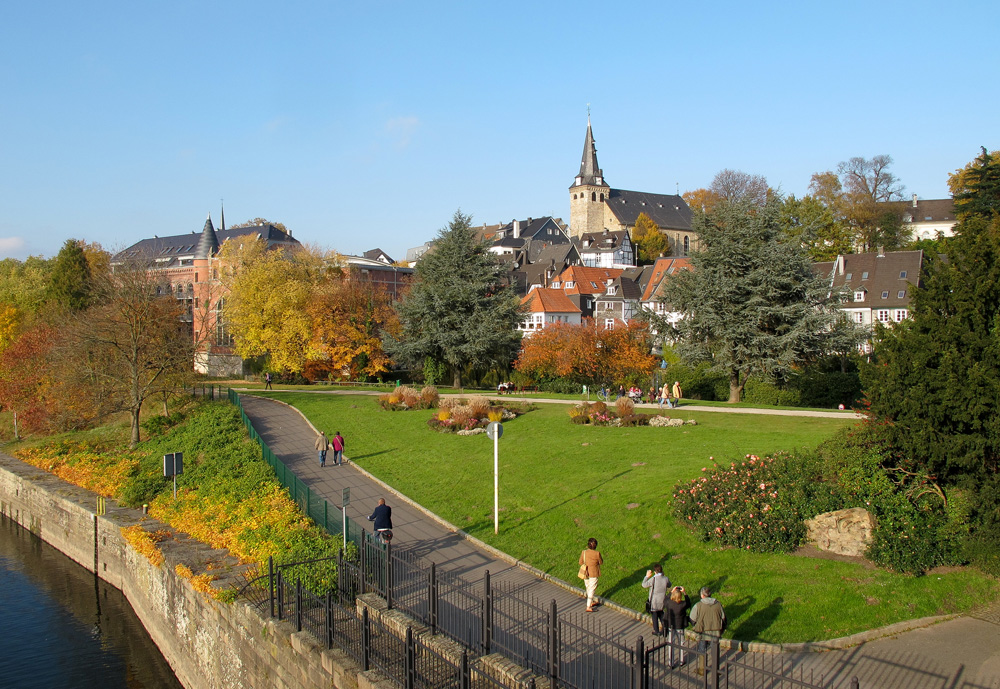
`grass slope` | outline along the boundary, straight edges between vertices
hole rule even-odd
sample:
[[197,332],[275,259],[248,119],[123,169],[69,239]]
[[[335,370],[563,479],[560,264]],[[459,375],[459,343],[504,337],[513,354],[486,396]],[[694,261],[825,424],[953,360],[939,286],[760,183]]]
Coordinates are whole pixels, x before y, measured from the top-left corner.
[[685,412],[682,408],[676,416],[696,419],[699,425],[665,429],[589,427],[570,424],[566,405],[546,405],[506,425],[500,451],[500,535],[493,534],[492,443],[484,436],[462,437],[437,433],[425,426],[431,412],[383,412],[372,397],[287,392],[273,395],[301,409],[321,429],[346,435],[350,458],[413,499],[474,536],[565,581],[576,583],[577,558],[588,537],[597,537],[606,562],[598,593],[640,611],[646,594],[639,586],[643,572],[658,560],[672,580],[692,591],[705,584],[717,589],[731,622],[726,636],[779,643],[833,638],[911,618],[966,610],[1000,594],[999,582],[970,569],[914,578],[868,568],[860,564],[721,549],[697,540],[670,515],[671,490],[677,481],[692,478],[715,457],[720,462],[755,453],[813,447],[849,422],[837,419]]

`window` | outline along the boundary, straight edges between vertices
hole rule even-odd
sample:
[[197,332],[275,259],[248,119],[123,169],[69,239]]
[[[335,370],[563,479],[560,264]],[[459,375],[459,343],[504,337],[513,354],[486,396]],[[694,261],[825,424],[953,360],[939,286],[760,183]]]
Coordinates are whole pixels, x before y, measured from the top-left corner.
[[864,313],[859,311],[854,313],[854,319],[856,323],[863,324],[864,322]]
[[889,310],[885,309],[880,309],[877,313],[877,317],[879,322],[884,323],[888,323],[890,320],[890,315]]
[[565,283],[565,287],[568,288],[573,288],[575,285],[574,281],[568,281]]
[[900,279],[905,279],[907,276],[907,271],[903,270],[904,271],[900,271],[900,276],[899,274]]
[[853,276],[853,273],[847,273],[845,277],[846,280],[848,281],[852,280]]
[[216,305],[215,314],[216,345],[223,346],[231,346],[233,341],[232,335],[229,333],[224,316],[224,299],[219,299]]
[[854,302],[863,302],[865,295],[865,290],[859,290],[854,293]]
[[605,329],[610,330],[614,330],[615,323],[615,319],[606,319],[605,322]]
[[611,296],[613,296],[617,294],[617,287],[615,286],[609,286],[607,290],[607,294]]
[[685,236],[683,242],[683,251],[684,255],[688,255],[688,253],[690,249],[690,240],[688,236]]
[[888,290],[884,290],[882,293],[881,298],[884,299],[888,299],[889,295],[889,291]]
[[864,271],[862,274],[862,280],[867,280],[869,277],[869,273],[868,271]]
[[894,311],[894,318],[896,322],[900,322],[904,320],[908,317],[908,313],[906,309],[898,309]]
[[600,194],[600,202],[604,202],[604,193]]
[[596,201],[596,193],[594,192],[592,192],[592,201]]
[[897,297],[900,299],[901,299],[905,298],[905,294],[906,294],[905,290],[899,290],[898,293]]
[[559,288],[561,285],[561,283],[557,280],[552,283],[552,287],[555,288]]

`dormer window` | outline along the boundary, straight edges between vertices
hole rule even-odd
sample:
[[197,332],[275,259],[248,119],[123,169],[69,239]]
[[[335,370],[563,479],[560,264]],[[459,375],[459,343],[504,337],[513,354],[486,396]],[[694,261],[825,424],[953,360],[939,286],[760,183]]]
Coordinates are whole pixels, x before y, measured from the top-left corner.
[[865,297],[865,290],[859,290],[854,293],[854,302],[863,302]]
[[607,295],[612,296],[616,295],[617,291],[617,287],[613,286],[609,286],[607,290]]
[[898,291],[898,298],[901,299],[905,298],[905,290],[902,290]]
[[853,276],[853,273],[847,273],[845,276],[845,280],[848,281],[852,280]]
[[900,276],[899,274],[900,279],[905,279],[907,276],[907,271],[903,270],[904,271],[900,271]]
[[864,271],[862,274],[862,280],[867,280],[869,277],[869,273],[868,271]]
[[569,289],[569,288],[573,288],[575,286],[575,282],[573,281],[566,281],[565,283],[565,287]]
[[552,283],[552,287],[555,288],[559,288],[561,285],[560,281],[555,281]]
[[889,291],[887,290],[883,290],[881,298],[884,299],[888,299],[889,295]]

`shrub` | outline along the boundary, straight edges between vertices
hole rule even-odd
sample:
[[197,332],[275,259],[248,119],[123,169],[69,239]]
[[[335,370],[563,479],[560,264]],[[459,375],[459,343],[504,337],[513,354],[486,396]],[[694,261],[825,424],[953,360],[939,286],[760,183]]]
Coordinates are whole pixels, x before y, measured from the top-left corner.
[[601,401],[597,401],[590,404],[589,412],[593,414],[607,414],[607,404]]
[[573,416],[571,420],[575,424],[582,425],[590,423],[590,418],[586,415],[576,415],[578,416]]
[[467,405],[473,417],[477,419],[485,418],[489,411],[491,405],[488,399],[482,396],[475,396],[468,401]]
[[616,411],[619,418],[625,417],[633,414],[635,405],[631,399],[627,397],[621,397],[616,400],[615,405]]
[[460,405],[451,409],[452,419],[456,425],[463,426],[471,419],[475,418],[472,411],[468,405]]
[[148,435],[159,435],[180,423],[185,419],[184,414],[178,411],[174,411],[168,416],[159,415],[151,417],[142,423],[142,427],[146,430]]
[[503,407],[496,407],[490,409],[488,413],[487,417],[490,422],[499,422],[503,420],[504,413]]
[[836,488],[822,480],[822,460],[816,455],[794,456],[778,454],[761,458],[755,455],[747,455],[740,461],[721,466],[717,464],[702,469],[702,477],[674,486],[674,513],[694,529],[705,541],[712,540],[757,552],[786,552],[800,545],[805,539],[804,519],[840,506]]
[[538,390],[563,394],[582,394],[583,384],[565,379],[555,379],[544,381],[537,384]]
[[428,406],[430,408],[436,407],[440,398],[437,388],[432,385],[429,385],[422,388],[420,395],[423,400]]
[[648,426],[653,415],[641,414],[631,414],[620,417],[621,425],[627,427],[644,426]]

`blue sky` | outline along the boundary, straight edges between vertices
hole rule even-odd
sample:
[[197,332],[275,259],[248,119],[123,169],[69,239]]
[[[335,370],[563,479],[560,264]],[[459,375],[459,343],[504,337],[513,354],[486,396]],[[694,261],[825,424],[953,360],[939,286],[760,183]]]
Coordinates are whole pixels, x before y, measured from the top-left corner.
[[945,198],[947,174],[976,157],[980,146],[1000,148],[998,93],[1000,2],[698,3],[266,3],[248,2],[66,2],[8,3],[0,15],[0,256],[54,255],[70,236],[119,249],[143,238],[199,231],[209,211],[217,225],[222,198],[228,224],[259,216],[285,223],[299,240],[353,254],[378,246],[395,257],[433,237],[459,207],[478,223],[551,215],[568,218],[568,188],[578,170],[590,104],[599,160],[609,184],[619,188],[667,194],[706,186],[721,168],[761,174],[786,193],[805,194],[811,174],[854,156],[890,155],[908,196]]

